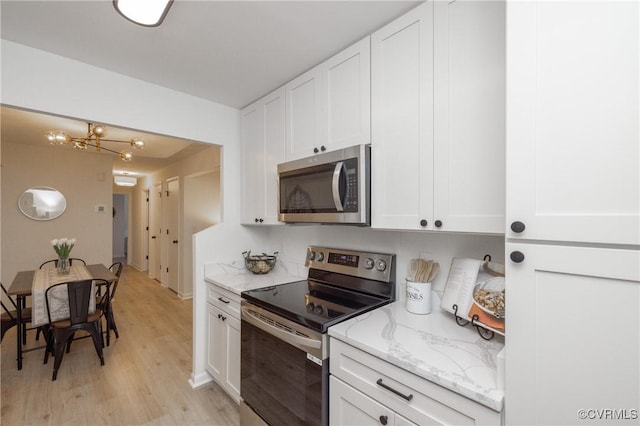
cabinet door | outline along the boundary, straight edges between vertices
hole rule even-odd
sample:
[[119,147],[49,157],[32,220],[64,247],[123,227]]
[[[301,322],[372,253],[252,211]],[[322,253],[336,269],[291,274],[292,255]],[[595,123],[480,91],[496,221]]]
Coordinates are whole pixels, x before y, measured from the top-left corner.
[[505,189],[505,1],[447,1],[434,3],[435,40],[434,45],[434,136],[434,219],[437,229],[450,231],[504,233]]
[[225,383],[227,392],[238,402],[240,401],[240,373],[241,369],[240,362],[240,349],[241,345],[240,336],[241,324],[239,320],[223,312],[223,317],[222,321],[224,325],[226,337],[226,366]]
[[249,224],[253,224],[258,218],[260,210],[260,206],[264,204],[264,192],[256,186],[263,180],[265,155],[264,148],[264,114],[261,101],[257,101],[241,111],[241,136],[243,168],[242,172],[243,180],[242,186],[243,190],[242,197],[242,223]]
[[355,389],[346,384],[332,375],[330,379],[329,423],[333,425],[355,426],[394,425],[394,412],[388,408]]
[[320,65],[293,80],[285,86],[286,104],[286,157],[287,161],[314,155],[314,148],[318,147],[320,139],[321,113],[321,78]]
[[259,219],[263,219],[263,224],[281,224],[278,220],[278,184],[277,165],[285,161],[285,103],[284,88],[280,88],[263,99],[264,125],[264,143],[265,143],[263,164],[264,172],[261,182],[257,185],[259,189],[264,195],[263,203],[260,207],[260,212]]
[[[505,387],[508,395],[506,405],[506,424],[576,424],[584,420],[579,410],[611,409],[620,411],[621,415],[632,416],[631,409],[637,409],[640,398],[640,265],[640,252],[636,250],[624,250],[509,243],[505,246],[508,254],[518,251],[525,255],[521,263],[507,262],[506,375]],[[602,423],[607,417],[588,418]],[[637,417],[628,423],[637,424]]]
[[329,59],[321,65],[322,81],[322,143],[328,150],[334,150],[358,144],[370,144],[370,104],[370,38],[366,38]]
[[214,378],[219,383],[223,382],[225,373],[226,343],[226,331],[224,325],[221,321],[219,315],[222,315],[222,311],[211,304],[207,304],[207,366],[207,370]]
[[527,226],[522,233],[507,232],[508,237],[518,238],[603,243],[640,244],[640,227],[639,60],[639,2],[564,2],[511,2],[507,11],[507,144],[507,226],[518,220]]
[[241,113],[241,130],[243,161],[243,195],[242,224],[279,224],[277,217],[277,201],[278,197],[277,172],[277,164],[285,161],[285,139],[284,132],[285,110],[284,87],[275,91],[245,108]]
[[[395,229],[433,229],[433,52],[433,2],[428,2],[419,6],[375,33],[371,36],[372,86],[372,189],[372,227]],[[422,219],[427,222],[427,226],[421,226]]]

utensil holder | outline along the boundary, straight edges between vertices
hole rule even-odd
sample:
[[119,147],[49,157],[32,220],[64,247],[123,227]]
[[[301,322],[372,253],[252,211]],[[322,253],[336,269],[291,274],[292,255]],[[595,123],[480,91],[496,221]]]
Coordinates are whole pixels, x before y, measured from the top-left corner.
[[424,315],[425,314],[431,314],[432,296],[432,283],[428,282],[426,283],[410,281],[412,280],[406,278],[406,310],[411,313]]

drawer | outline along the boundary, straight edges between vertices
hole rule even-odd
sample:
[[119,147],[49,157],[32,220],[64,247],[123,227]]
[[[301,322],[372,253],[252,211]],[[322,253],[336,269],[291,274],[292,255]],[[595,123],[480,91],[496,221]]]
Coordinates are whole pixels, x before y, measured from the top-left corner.
[[501,425],[501,414],[489,408],[365,352],[334,338],[330,338],[330,373],[377,401],[411,421],[423,425],[441,424],[446,425],[473,425],[480,424]]
[[208,284],[207,295],[207,302],[225,311],[239,320],[240,318],[240,304],[241,296],[230,291],[212,284]]

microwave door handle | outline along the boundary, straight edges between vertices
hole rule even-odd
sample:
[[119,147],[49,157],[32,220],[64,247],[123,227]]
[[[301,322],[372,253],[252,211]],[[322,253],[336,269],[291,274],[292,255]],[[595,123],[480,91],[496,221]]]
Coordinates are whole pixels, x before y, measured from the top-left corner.
[[345,168],[344,162],[342,161],[336,163],[333,175],[332,186],[332,190],[334,203],[337,211],[342,212],[344,209],[340,192],[340,178]]

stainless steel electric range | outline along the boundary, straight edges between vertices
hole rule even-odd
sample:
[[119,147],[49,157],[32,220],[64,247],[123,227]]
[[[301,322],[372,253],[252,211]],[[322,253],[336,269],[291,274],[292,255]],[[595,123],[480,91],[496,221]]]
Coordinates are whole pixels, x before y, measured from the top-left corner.
[[306,266],[310,269],[306,280],[242,292],[241,335],[241,425],[265,423],[272,426],[289,425],[328,425],[328,384],[329,370],[327,330],[330,326],[393,301],[395,296],[395,255],[311,246],[307,248]]

